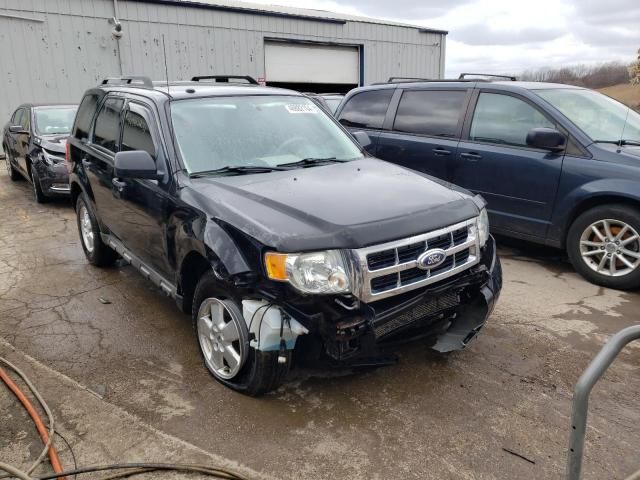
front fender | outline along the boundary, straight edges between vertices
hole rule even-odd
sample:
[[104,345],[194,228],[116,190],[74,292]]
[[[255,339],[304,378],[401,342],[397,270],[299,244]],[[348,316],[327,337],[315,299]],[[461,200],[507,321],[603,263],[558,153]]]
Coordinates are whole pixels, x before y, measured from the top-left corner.
[[600,179],[580,185],[566,194],[562,196],[562,201],[557,204],[554,214],[548,237],[555,243],[563,244],[565,235],[576,215],[586,205],[598,205],[598,199],[602,198],[602,203],[610,203],[616,199],[640,203],[640,185],[637,181],[617,178],[610,178],[606,179]]

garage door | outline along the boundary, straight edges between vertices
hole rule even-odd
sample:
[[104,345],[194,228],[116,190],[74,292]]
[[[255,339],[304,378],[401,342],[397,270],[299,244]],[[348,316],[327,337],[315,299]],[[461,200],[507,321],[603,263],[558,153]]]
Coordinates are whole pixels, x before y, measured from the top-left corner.
[[266,81],[270,83],[354,85],[359,85],[359,52],[357,47],[348,47],[300,44],[280,42],[265,42],[265,71]]

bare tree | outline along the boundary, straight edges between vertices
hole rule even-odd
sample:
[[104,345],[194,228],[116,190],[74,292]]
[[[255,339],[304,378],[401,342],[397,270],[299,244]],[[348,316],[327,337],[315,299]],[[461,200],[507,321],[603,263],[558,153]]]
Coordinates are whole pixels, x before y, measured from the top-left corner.
[[600,88],[629,82],[630,76],[630,71],[629,66],[618,62],[609,62],[596,65],[586,65],[582,64],[554,69],[548,67],[525,71],[520,76],[521,80],[545,82],[568,84],[590,88]]
[[631,79],[630,80],[632,84],[636,85],[640,85],[640,48],[637,53],[638,53],[638,59],[630,66],[629,71]]

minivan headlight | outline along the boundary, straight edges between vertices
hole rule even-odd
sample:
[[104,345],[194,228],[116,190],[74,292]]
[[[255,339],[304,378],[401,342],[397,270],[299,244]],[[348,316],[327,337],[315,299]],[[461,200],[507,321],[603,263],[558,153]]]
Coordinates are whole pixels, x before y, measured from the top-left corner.
[[489,238],[489,223],[488,214],[486,208],[481,208],[480,214],[477,218],[477,232],[480,246],[484,246]]
[[295,288],[304,293],[317,294],[342,294],[351,292],[351,284],[346,263],[341,252],[337,250],[330,250],[317,252],[294,254],[285,254],[273,252],[267,252],[264,259],[267,275],[272,280],[288,282]]

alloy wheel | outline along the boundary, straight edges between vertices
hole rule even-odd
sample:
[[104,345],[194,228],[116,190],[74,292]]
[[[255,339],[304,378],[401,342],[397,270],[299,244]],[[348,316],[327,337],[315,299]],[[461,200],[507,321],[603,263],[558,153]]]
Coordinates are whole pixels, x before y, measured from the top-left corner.
[[245,319],[239,319],[225,306],[225,301],[214,298],[208,298],[203,301],[198,311],[197,330],[200,345],[207,367],[214,375],[226,380],[232,379],[238,374],[243,365],[247,355],[245,344],[241,340],[241,335],[239,322]]
[[93,253],[95,246],[95,235],[93,230],[90,216],[87,207],[84,205],[82,205],[79,211],[80,225],[81,234],[83,243],[86,249],[89,253]]
[[603,219],[595,222],[588,226],[581,235],[579,246],[582,259],[587,266],[599,274],[614,277],[619,277],[627,275],[635,271],[640,265],[640,236],[634,228],[624,221],[613,219]]

